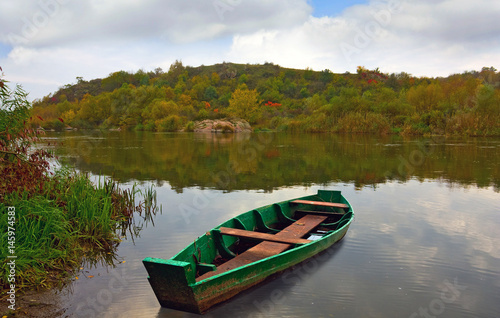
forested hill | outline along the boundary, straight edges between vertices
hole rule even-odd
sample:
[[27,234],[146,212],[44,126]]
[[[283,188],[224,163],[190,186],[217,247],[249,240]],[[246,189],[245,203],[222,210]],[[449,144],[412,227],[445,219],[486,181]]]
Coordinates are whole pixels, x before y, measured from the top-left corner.
[[159,131],[193,130],[194,121],[227,117],[245,118],[255,129],[313,132],[380,133],[472,135],[500,135],[500,74],[494,67],[485,67],[480,71],[470,71],[443,78],[431,78],[415,77],[403,72],[389,74],[359,66],[356,73],[336,74],[327,69],[321,71],[288,69],[269,63],[262,65],[223,63],[210,66],[190,67],[176,61],[166,72],[159,68],[149,72],[141,70],[135,73],[121,71],[110,74],[107,78],[87,81],[77,76],[77,84],[66,85],[53,94],[33,102],[32,117],[32,126],[48,129],[62,130],[69,127],[83,129],[101,128],[106,129],[114,128]]

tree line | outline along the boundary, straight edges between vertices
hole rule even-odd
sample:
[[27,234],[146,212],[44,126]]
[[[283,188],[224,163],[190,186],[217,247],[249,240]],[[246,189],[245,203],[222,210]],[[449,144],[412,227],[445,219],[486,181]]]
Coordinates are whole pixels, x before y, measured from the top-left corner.
[[480,71],[469,71],[440,78],[416,77],[404,72],[389,74],[359,66],[356,73],[337,74],[327,69],[321,71],[289,69],[270,63],[259,65],[224,63],[209,66],[189,67],[176,60],[165,73],[160,67],[152,71],[116,72],[103,79],[86,80],[77,76],[77,83],[64,86],[54,93],[33,102],[31,125],[48,129],[62,130],[67,128],[90,129],[107,129],[116,128],[155,131],[175,131],[192,129],[194,121],[227,117],[245,119],[257,130],[270,130],[300,132],[393,133],[410,135],[431,134],[466,135],[500,135],[500,73],[493,67],[485,67]]

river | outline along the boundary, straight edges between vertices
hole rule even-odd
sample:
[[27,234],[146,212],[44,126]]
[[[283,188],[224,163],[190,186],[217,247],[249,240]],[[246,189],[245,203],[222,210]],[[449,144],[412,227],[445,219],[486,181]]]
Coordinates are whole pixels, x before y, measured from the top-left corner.
[[200,317],[193,314],[161,308],[147,280],[147,273],[141,262],[146,257],[170,258],[198,236],[231,217],[263,205],[315,193],[319,189],[338,189],[350,201],[355,213],[355,219],[344,239],[319,257],[311,259],[213,309],[205,317],[475,317],[494,318],[500,315],[500,138],[404,138],[397,136],[385,136],[313,134],[293,135],[272,133],[236,134],[102,132],[81,132],[49,133],[43,139],[44,146],[54,150],[60,163],[91,174],[110,176],[129,187],[135,183],[141,188],[154,184],[162,211],[149,220],[137,218],[135,227],[123,236],[112,263],[98,260],[86,262],[71,284],[63,289],[60,295],[67,308],[66,314],[75,317]]

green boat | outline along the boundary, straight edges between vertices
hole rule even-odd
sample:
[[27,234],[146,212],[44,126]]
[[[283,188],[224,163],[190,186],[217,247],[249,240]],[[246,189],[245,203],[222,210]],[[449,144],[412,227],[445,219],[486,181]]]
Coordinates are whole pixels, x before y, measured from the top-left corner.
[[305,260],[326,249],[344,237],[353,219],[352,207],[339,191],[319,190],[317,194],[277,203],[252,210],[226,221],[198,238],[194,242],[170,259],[146,257],[143,262],[149,275],[148,279],[161,306],[178,310],[202,314],[214,306],[263,281],[267,278]]

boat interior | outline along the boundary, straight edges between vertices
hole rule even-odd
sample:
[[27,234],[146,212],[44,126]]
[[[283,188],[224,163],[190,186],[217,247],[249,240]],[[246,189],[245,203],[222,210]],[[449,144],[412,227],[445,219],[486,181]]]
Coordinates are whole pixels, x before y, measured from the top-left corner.
[[195,278],[197,282],[221,273],[282,252],[323,238],[341,228],[351,220],[353,214],[349,206],[338,191],[324,191],[320,190],[317,195],[308,196],[297,200],[285,201],[249,211],[227,221],[200,237],[173,258],[178,261],[189,262],[196,273]]

